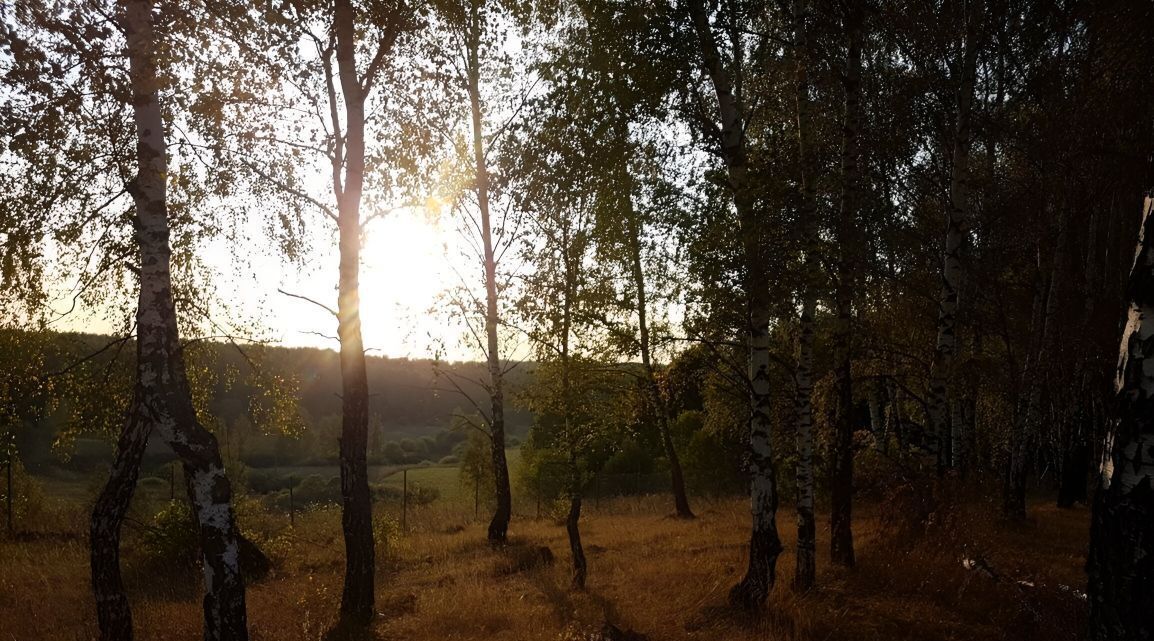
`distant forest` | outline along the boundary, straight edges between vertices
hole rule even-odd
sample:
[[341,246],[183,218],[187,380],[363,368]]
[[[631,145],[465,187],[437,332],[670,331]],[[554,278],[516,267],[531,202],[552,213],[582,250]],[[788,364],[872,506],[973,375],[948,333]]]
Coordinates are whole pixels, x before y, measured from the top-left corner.
[[[193,363],[202,383],[202,398],[226,457],[257,467],[281,465],[331,465],[337,463],[341,405],[339,355],[326,349],[241,345],[208,341],[192,344]],[[29,415],[16,432],[16,445],[26,465],[35,470],[51,465],[83,470],[106,466],[111,456],[117,423],[108,413],[117,411],[114,394],[131,386],[131,358],[135,351],[130,342],[103,335],[62,333],[45,335],[46,370],[60,374],[53,379],[62,383],[46,388],[47,399],[29,400]],[[467,426],[454,426],[454,416],[468,415],[473,409],[465,394],[481,399],[485,393],[476,382],[484,375],[484,364],[370,356],[365,359],[368,373],[370,413],[369,460],[377,464],[413,464],[452,455],[454,448],[468,439]],[[529,413],[512,407],[507,417],[513,436],[524,436],[531,420]],[[270,397],[292,396],[288,407],[271,414],[253,404]],[[174,457],[162,441],[151,442],[148,457],[152,463]],[[530,365],[511,370],[510,385],[524,384]],[[448,371],[462,388],[459,392],[447,381]],[[104,405],[103,411],[87,411],[90,404]],[[120,384],[101,387],[105,380]],[[45,406],[51,411],[37,418]]]

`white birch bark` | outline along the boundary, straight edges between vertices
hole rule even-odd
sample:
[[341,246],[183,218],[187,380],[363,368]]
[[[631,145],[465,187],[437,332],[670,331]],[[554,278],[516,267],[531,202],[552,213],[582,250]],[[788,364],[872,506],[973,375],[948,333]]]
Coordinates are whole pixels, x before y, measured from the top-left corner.
[[749,360],[750,413],[749,417],[751,478],[751,507],[752,527],[748,569],[741,582],[729,594],[731,603],[752,609],[761,608],[776,579],[776,561],[782,549],[776,526],[778,498],[770,438],[770,370],[769,337],[770,305],[764,241],[766,237],[763,218],[755,209],[755,199],[748,173],[743,106],[735,93],[730,75],[720,54],[704,0],[689,0],[688,7],[703,66],[714,88],[720,122],[721,151],[740,224],[739,232],[744,264],[743,284],[747,301]]
[[1154,600],[1154,485],[1154,215],[1154,199],[1149,194],[1145,200],[1136,253],[1126,292],[1128,307],[1121,339],[1115,383],[1117,417],[1107,446],[1108,458],[1103,470],[1102,484],[1094,499],[1090,550],[1088,562],[1090,613],[1090,638],[1094,641],[1136,641],[1154,638],[1154,618],[1150,614]]

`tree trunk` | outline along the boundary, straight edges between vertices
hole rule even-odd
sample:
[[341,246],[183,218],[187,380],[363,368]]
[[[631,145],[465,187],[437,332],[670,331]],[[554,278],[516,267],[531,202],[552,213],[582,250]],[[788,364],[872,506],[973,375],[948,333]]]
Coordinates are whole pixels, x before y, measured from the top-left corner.
[[144,418],[137,396],[118,442],[116,456],[108,481],[94,504],[90,522],[90,570],[97,611],[97,618],[101,641],[129,641],[134,637],[130,605],[123,584],[119,563],[120,532],[124,518],[128,511],[139,474],[140,464],[147,445],[151,423]]
[[962,469],[965,455],[964,442],[964,406],[965,400],[959,394],[957,398],[950,399],[950,467],[958,470]]
[[566,521],[566,529],[571,552],[573,571],[571,584],[574,589],[584,590],[587,576],[587,561],[584,553],[580,535],[579,522],[582,504],[579,469],[577,465],[575,454],[571,452],[570,463],[572,479],[570,486],[570,506]]
[[691,520],[694,516],[688,501],[682,467],[672,439],[668,406],[659,388],[652,362],[650,338],[648,322],[646,286],[641,257],[641,236],[636,214],[630,201],[627,215],[630,235],[631,269],[637,296],[637,311],[639,326],[640,349],[645,377],[644,383],[657,414],[660,436],[670,466],[671,484],[677,517]]
[[1022,387],[1026,392],[1026,405],[1011,437],[1011,463],[1009,468],[1010,478],[1007,485],[1009,492],[1004,501],[1005,515],[1017,520],[1026,519],[1026,489],[1032,459],[1035,455],[1044,417],[1044,397],[1047,390],[1048,368],[1056,352],[1054,324],[1062,282],[1065,278],[1063,272],[1068,220],[1068,207],[1059,216],[1059,226],[1048,277],[1035,302],[1033,353],[1028,358]]
[[1122,336],[1115,383],[1117,418],[1108,447],[1109,457],[1094,501],[1089,556],[1087,564],[1090,608],[1090,638],[1094,641],[1134,641],[1154,639],[1154,511],[1154,369],[1148,361],[1154,354],[1151,338],[1154,332],[1154,200],[1149,194],[1145,200],[1135,259],[1126,288],[1126,297],[1129,307]]
[[342,382],[342,430],[340,440],[340,468],[343,509],[342,520],[346,563],[341,605],[341,624],[367,627],[373,618],[375,555],[372,532],[372,509],[368,481],[367,454],[368,426],[368,388],[360,313],[359,278],[361,233],[360,207],[365,166],[365,96],[357,71],[355,14],[350,0],[336,0],[334,16],[338,72],[345,106],[344,180],[337,186],[339,242],[340,255],[337,316]]
[[813,385],[812,374],[815,333],[814,322],[816,299],[820,286],[819,228],[814,181],[815,169],[811,149],[810,88],[808,71],[809,61],[809,46],[807,28],[809,4],[802,0],[793,6],[795,71],[795,87],[801,202],[799,214],[804,237],[803,283],[799,324],[798,354],[795,375],[795,409],[797,546],[793,587],[799,591],[806,591],[814,585],[816,574],[816,529],[814,513],[814,480],[813,457],[814,446],[812,401]]
[[946,457],[949,434],[949,407],[947,393],[953,382],[953,362],[957,347],[956,332],[959,292],[964,274],[961,258],[961,251],[968,235],[968,226],[971,218],[969,159],[970,154],[972,109],[978,49],[976,33],[977,14],[982,10],[980,3],[975,3],[966,16],[965,40],[958,71],[957,95],[949,195],[948,220],[943,257],[935,349],[931,365],[928,401],[929,428],[937,443],[938,472],[942,475],[949,462]]
[[888,439],[885,396],[885,383],[879,379],[870,387],[869,398],[870,424],[874,437],[874,448],[883,453],[888,452]]
[[892,378],[887,381],[888,395],[890,400],[887,413],[888,431],[894,434],[897,443],[899,456],[904,455],[908,445],[908,441],[901,410],[902,399],[901,396],[901,390],[897,383]]
[[[622,154],[619,170],[623,185],[622,206],[625,216],[629,266],[636,293],[636,309],[639,326],[639,347],[645,378],[644,383],[646,391],[657,414],[659,432],[670,468],[671,484],[676,513],[679,518],[692,519],[694,515],[689,505],[682,468],[671,434],[671,419],[668,406],[660,390],[652,362],[652,352],[648,314],[647,285],[642,260],[642,229],[638,214],[632,202],[632,178],[629,171],[627,154]],[[624,119],[619,117],[615,120],[616,133],[623,148],[628,148],[628,132]]]
[[572,250],[570,233],[567,227],[562,232],[562,257],[564,265],[564,283],[561,324],[562,396],[565,435],[569,451],[569,466],[570,478],[569,489],[570,507],[566,521],[566,530],[570,546],[573,570],[572,588],[584,590],[587,573],[587,563],[580,537],[579,523],[582,500],[582,483],[577,451],[578,437],[573,431],[570,338],[572,326],[572,311],[577,285],[577,272],[580,268],[580,256],[575,256]]
[[814,298],[807,293],[800,320],[799,350],[796,374],[795,406],[797,462],[796,467],[796,507],[798,522],[796,561],[794,583],[795,590],[806,591],[814,585],[816,574],[816,526],[814,512],[814,483],[813,454],[814,448],[812,398],[813,385],[812,370],[814,335]]
[[745,145],[743,108],[733,90],[733,85],[719,52],[704,0],[690,0],[689,8],[704,67],[715,89],[721,126],[721,151],[739,220],[743,259],[743,287],[747,300],[747,329],[749,353],[751,504],[752,521],[748,570],[742,580],[730,590],[729,599],[732,604],[751,609],[761,608],[776,579],[776,563],[782,548],[776,525],[778,498],[770,438],[770,383],[769,324],[771,312],[765,242],[766,234],[764,218],[755,210],[756,200],[749,180]]
[[482,24],[477,0],[470,3],[470,27],[466,29],[468,67],[468,92],[470,101],[476,186],[483,248],[486,295],[486,314],[485,323],[487,364],[489,373],[491,454],[495,480],[496,508],[488,528],[488,540],[497,544],[506,540],[511,513],[511,492],[505,449],[505,428],[503,394],[503,373],[500,360],[498,336],[499,318],[497,308],[496,264],[492,238],[489,195],[489,182],[483,137],[482,113],[479,90],[479,55]]
[[833,475],[831,486],[831,557],[834,563],[851,568],[855,562],[852,525],[854,434],[852,364],[853,321],[852,312],[856,279],[858,186],[860,171],[859,131],[860,125],[860,85],[862,61],[861,45],[864,15],[862,6],[854,4],[845,20],[847,44],[846,70],[843,78],[844,100],[842,157],[842,190],[837,231],[839,253],[838,257],[835,302],[837,317],[833,338],[836,399]]
[[140,262],[139,272],[140,290],[137,317],[137,381],[139,400],[151,424],[182,460],[190,499],[197,520],[204,567],[205,593],[203,605],[206,641],[230,641],[247,639],[244,584],[240,571],[237,535],[231,503],[231,489],[221,460],[216,438],[197,421],[182,355],[171,283],[168,212],[166,195],[167,161],[162,111],[159,102],[160,87],[154,57],[156,47],[152,23],[152,0],[121,0],[129,61],[133,111],[137,136],[138,174],[129,188],[135,207],[135,226]]

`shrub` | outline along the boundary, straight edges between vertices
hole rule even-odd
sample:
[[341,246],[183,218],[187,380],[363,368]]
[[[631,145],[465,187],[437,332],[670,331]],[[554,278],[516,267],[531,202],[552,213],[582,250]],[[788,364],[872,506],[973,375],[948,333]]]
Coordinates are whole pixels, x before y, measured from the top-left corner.
[[443,465],[455,465],[459,463],[459,458],[454,455],[447,455],[440,459],[439,463]]
[[[15,458],[12,469],[12,507],[14,524],[18,527],[23,527],[36,519],[45,501],[44,493],[40,484],[28,473],[20,460]],[[7,509],[8,489],[5,476],[7,471],[0,462],[0,513]]]
[[145,530],[143,536],[143,546],[148,556],[155,560],[186,566],[194,565],[197,561],[199,546],[197,538],[197,530],[190,507],[186,502],[179,500],[172,500],[153,517],[152,522]]
[[380,558],[387,558],[391,552],[395,550],[396,545],[400,538],[401,532],[400,524],[394,517],[386,515],[378,515],[373,520],[373,535],[377,556]]

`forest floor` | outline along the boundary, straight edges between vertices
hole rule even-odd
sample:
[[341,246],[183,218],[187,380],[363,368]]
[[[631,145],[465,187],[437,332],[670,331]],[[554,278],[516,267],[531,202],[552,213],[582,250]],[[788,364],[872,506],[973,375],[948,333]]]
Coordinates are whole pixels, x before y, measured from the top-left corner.
[[[668,496],[606,501],[583,517],[582,534],[590,566],[586,591],[569,588],[569,555],[563,527],[554,519],[515,518],[508,547],[497,549],[484,542],[484,523],[468,523],[459,512],[426,507],[408,516],[409,533],[391,535],[378,570],[378,619],[367,639],[579,640],[608,622],[655,640],[912,640],[1079,639],[1085,626],[1084,563],[1089,517],[1086,507],[1059,511],[1050,501],[1032,504],[1027,523],[1004,524],[991,503],[954,497],[935,511],[916,509],[929,503],[899,497],[858,506],[854,522],[858,566],[849,570],[827,564],[828,522],[819,517],[818,587],[802,596],[792,590],[794,530],[792,514],[783,510],[778,524],[786,550],[777,563],[778,581],[763,615],[748,615],[726,607],[726,592],[745,570],[749,516],[746,502],[735,499],[696,502],[697,520],[685,521],[669,517]],[[292,529],[282,515],[246,514],[242,506],[241,517],[250,536],[263,544],[276,565],[270,575],[249,585],[249,619],[253,640],[311,640],[324,638],[339,604],[343,561],[337,509],[315,509],[298,516]],[[38,531],[0,540],[0,641],[78,640],[96,638],[85,537],[74,525],[79,513],[47,519]],[[148,553],[129,523],[123,560],[139,639],[158,640],[200,638],[199,574]],[[556,561],[540,563],[539,546],[549,547]],[[962,567],[966,558],[985,570]]]

